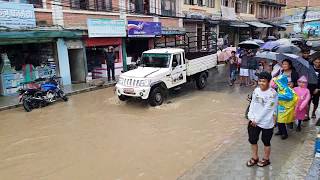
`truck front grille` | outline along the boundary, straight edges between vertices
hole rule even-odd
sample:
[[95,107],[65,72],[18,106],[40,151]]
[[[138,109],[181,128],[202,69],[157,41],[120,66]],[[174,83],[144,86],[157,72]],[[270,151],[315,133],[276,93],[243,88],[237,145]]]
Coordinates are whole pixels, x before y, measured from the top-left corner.
[[130,78],[126,79],[128,78],[124,79],[124,85],[126,86],[135,87],[139,85],[140,81],[141,80],[133,79],[128,79]]

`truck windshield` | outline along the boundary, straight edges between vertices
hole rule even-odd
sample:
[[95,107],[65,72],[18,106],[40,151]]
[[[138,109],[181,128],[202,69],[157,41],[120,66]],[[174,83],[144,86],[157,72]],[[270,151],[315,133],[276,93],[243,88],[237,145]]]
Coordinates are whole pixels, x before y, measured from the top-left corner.
[[170,60],[171,54],[165,54],[151,53],[147,53],[142,55],[141,65],[144,67],[154,67],[165,68],[169,67]]

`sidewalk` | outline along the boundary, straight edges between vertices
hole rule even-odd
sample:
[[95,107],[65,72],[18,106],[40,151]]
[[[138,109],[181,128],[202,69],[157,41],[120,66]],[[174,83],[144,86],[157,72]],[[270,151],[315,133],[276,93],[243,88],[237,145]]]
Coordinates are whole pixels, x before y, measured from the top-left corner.
[[[91,91],[103,88],[111,87],[111,86],[115,85],[115,82],[109,82],[105,81],[107,82],[103,85],[101,86],[93,86],[88,83],[81,83],[77,84],[67,85],[63,87],[64,92],[68,95],[78,94],[79,93]],[[17,96],[0,96],[0,111],[9,109],[17,107],[18,107],[22,104],[19,104],[19,100]]]
[[[226,142],[224,146],[220,148],[221,150],[217,152],[212,152],[204,159],[183,175],[178,180],[225,180],[269,179],[305,179],[308,173],[313,160],[315,130],[313,125],[305,125],[308,127],[304,127],[302,132],[298,133],[293,130],[289,130],[289,138],[286,140],[282,140],[275,135],[272,140],[272,144],[271,165],[263,168],[257,167],[246,167],[246,163],[250,158],[250,146],[247,139],[246,125],[244,125],[243,129],[239,132],[235,138],[235,141],[230,143]],[[260,158],[263,153],[262,148],[260,148],[259,152]],[[259,143],[259,147],[264,147],[263,146],[260,139]],[[315,122],[309,121],[310,124]],[[314,178],[309,179],[313,180]]]

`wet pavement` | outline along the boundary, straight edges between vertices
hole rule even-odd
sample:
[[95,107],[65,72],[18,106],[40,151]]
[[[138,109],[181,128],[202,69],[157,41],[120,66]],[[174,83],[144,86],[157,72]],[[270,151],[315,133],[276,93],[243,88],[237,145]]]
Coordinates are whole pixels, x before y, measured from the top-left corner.
[[[116,83],[114,82],[107,82],[107,80],[105,80],[105,84],[102,86],[98,87],[96,86],[92,83],[81,83],[63,86],[63,89],[64,91],[67,95],[80,93],[82,92],[86,92],[99,89],[100,88],[104,88],[112,86]],[[17,93],[16,95],[6,96],[0,96],[0,111],[14,108],[19,107],[21,103],[20,104],[19,99]]]
[[[168,103],[156,108],[149,107],[145,102],[134,100],[124,103],[119,101],[115,95],[112,88],[108,88],[72,96],[68,102],[57,103],[50,106],[27,113],[20,108],[0,112],[0,179],[20,180],[49,179],[47,180],[70,179],[85,180],[89,179],[102,180],[133,180],[137,179],[148,180],[195,179],[246,179],[252,177],[271,179],[291,174],[292,167],[290,163],[296,164],[304,162],[304,166],[309,166],[310,152],[301,153],[300,149],[309,149],[312,144],[309,140],[308,126],[300,134],[293,132],[287,141],[280,141],[277,137],[273,139],[272,165],[266,169],[254,168],[247,168],[244,163],[249,157],[250,147],[247,142],[246,127],[247,122],[244,118],[244,111],[247,105],[246,96],[252,90],[248,88],[241,89],[237,87],[230,88],[226,83],[223,67],[212,71],[209,86],[202,91],[197,91],[192,84],[169,96]],[[307,168],[302,167],[300,172],[306,172]],[[308,161],[299,161],[303,158]]]

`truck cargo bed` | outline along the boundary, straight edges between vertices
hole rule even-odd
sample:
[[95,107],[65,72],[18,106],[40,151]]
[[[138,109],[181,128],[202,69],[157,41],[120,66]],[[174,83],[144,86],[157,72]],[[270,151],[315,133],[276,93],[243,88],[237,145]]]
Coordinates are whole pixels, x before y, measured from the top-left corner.
[[190,60],[187,60],[187,76],[190,76],[198,73],[212,68],[216,66],[217,64],[217,54],[212,54],[198,58]]

